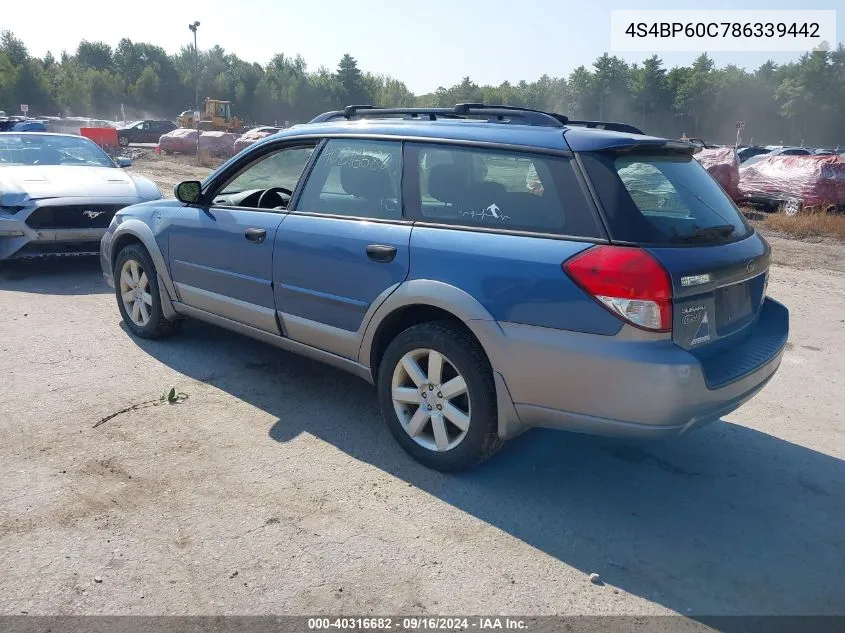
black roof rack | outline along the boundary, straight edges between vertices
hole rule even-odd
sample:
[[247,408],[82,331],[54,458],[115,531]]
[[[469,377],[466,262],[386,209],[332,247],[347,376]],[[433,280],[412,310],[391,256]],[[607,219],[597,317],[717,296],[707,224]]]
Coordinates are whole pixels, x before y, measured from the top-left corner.
[[348,105],[341,111],[326,112],[313,119],[311,123],[323,122],[344,119],[371,117],[386,117],[402,115],[410,119],[422,119],[435,120],[443,118],[454,119],[485,117],[492,122],[516,122],[531,125],[562,128],[568,119],[563,115],[526,108],[502,105],[490,105],[474,103],[463,103],[451,108],[438,107],[432,108],[419,107],[403,108],[381,108],[370,105]]
[[644,135],[644,132],[640,129],[631,125],[623,123],[601,121],[587,120],[568,120],[567,125],[581,126],[593,129],[599,129],[633,134]]
[[327,112],[314,118],[310,123],[316,123],[344,119],[388,117],[402,116],[406,119],[413,120],[425,119],[429,120],[448,119],[485,118],[491,122],[514,122],[531,125],[561,128],[568,125],[581,126],[592,129],[600,129],[642,135],[643,131],[636,127],[625,123],[585,120],[572,120],[561,114],[516,106],[500,105],[488,105],[481,103],[461,103],[452,108],[444,107],[431,107],[383,108],[371,105],[349,105],[342,110]]

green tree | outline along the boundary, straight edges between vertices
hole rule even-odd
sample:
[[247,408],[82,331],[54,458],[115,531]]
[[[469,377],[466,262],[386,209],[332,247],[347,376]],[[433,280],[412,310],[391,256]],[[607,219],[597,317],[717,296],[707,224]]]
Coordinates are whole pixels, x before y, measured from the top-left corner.
[[342,58],[339,63],[337,71],[337,79],[339,86],[340,97],[346,105],[357,104],[363,104],[367,102],[369,96],[364,83],[362,74],[357,65],[357,62],[354,57],[347,53]]
[[584,66],[580,66],[571,73],[568,81],[571,109],[570,118],[596,118],[594,113],[597,108],[597,100],[595,97],[594,80],[592,75]]
[[592,79],[592,86],[594,95],[598,102],[598,116],[599,120],[622,118],[629,109],[628,76],[629,70],[627,64],[621,59],[615,56],[611,56],[605,53],[593,63],[594,73]]
[[28,51],[23,42],[15,37],[10,30],[2,30],[0,33],[0,51],[4,52],[12,65],[16,67],[23,66],[29,59]]
[[674,101],[674,107],[679,114],[690,119],[692,123],[691,133],[701,136],[704,132],[699,124],[709,116],[715,95],[715,77],[713,60],[705,53],[697,58],[685,79],[676,89]]
[[667,81],[666,72],[660,59],[655,55],[643,61],[642,66],[636,66],[631,69],[629,86],[633,108],[637,116],[637,123],[648,128],[656,125],[671,115],[670,110],[672,98]]
[[111,46],[103,42],[90,42],[83,39],[78,46],[75,57],[81,67],[104,71],[109,70],[113,68],[113,58]]

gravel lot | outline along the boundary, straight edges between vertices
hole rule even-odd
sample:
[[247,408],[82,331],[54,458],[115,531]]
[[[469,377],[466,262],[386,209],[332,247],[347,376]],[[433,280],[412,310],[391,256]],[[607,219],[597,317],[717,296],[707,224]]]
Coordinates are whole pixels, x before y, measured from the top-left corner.
[[[373,387],[343,373],[210,326],[191,321],[174,339],[155,342],[135,340],[121,326],[115,301],[94,260],[24,263],[0,267],[0,369],[6,381],[0,397],[0,538],[0,614],[44,614],[437,614],[845,614],[845,433],[841,398],[845,391],[845,248],[837,244],[808,244],[772,238],[778,264],[773,267],[770,293],[792,309],[791,341],[779,374],[757,398],[719,423],[680,439],[657,443],[631,443],[535,430],[508,444],[497,457],[472,472],[449,476],[425,470],[403,454],[381,422]],[[173,387],[189,396],[179,404],[160,404],[159,395]],[[602,585],[589,582],[592,572],[600,573]]]

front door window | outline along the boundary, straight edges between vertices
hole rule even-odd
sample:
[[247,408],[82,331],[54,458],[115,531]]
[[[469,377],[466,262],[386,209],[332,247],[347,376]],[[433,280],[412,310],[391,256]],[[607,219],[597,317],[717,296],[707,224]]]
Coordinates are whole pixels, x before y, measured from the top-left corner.
[[250,163],[223,186],[214,197],[214,204],[220,206],[230,206],[276,210],[285,209],[304,169],[314,149],[313,145],[286,148],[263,156]]

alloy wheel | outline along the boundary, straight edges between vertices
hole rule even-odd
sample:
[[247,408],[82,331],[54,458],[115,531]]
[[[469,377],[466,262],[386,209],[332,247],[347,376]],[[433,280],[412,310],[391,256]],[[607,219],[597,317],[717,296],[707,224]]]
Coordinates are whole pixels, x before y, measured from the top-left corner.
[[470,402],[467,384],[453,363],[443,354],[435,350],[422,348],[410,351],[401,358],[394,370],[391,383],[391,396],[396,414],[403,428],[416,443],[429,450],[441,452],[453,449],[465,438],[471,422]]
[[122,267],[120,277],[120,295],[126,313],[134,324],[139,327],[143,327],[150,321],[152,308],[152,297],[148,277],[141,263],[134,259],[127,259]]

